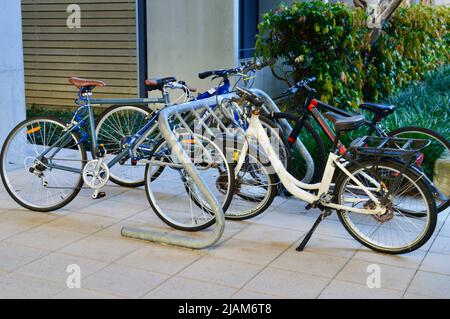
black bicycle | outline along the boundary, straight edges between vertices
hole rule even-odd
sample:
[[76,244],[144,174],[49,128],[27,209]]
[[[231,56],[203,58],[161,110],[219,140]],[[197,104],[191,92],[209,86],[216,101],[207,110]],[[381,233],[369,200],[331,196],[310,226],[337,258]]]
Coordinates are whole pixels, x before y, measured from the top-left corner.
[[[302,81],[290,88],[274,100],[276,101],[296,95],[301,90],[306,93],[307,97],[299,115],[291,113],[275,112],[265,115],[274,122],[278,123],[282,120],[286,120],[294,124],[291,132],[287,132],[288,140],[288,147],[292,150],[295,143],[299,138],[310,149],[316,163],[315,180],[319,180],[323,174],[326,163],[326,147],[323,140],[305,137],[305,134],[310,134],[313,126],[310,121],[311,116],[332,143],[335,139],[336,134],[327,121],[334,123],[359,115],[353,112],[347,112],[316,99],[318,92],[308,85],[315,81],[314,77]],[[414,164],[415,169],[424,173],[433,188],[433,195],[435,199],[438,212],[446,210],[450,205],[450,198],[447,190],[433,183],[435,159],[439,157],[446,152],[450,152],[450,143],[444,136],[430,129],[413,126],[399,128],[393,131],[387,132],[381,126],[382,121],[396,111],[396,106],[371,103],[362,103],[360,109],[374,116],[366,121],[366,127],[367,131],[364,135],[384,137],[423,139],[431,140],[430,146],[421,153]],[[296,169],[302,169],[300,161],[297,161]],[[347,151],[343,145],[341,152]]]

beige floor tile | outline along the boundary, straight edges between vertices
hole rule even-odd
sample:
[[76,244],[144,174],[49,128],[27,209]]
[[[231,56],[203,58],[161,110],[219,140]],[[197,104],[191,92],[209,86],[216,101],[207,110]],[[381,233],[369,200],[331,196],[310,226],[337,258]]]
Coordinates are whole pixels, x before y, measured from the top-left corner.
[[[67,211],[78,213],[89,206],[94,205],[99,203],[99,200],[93,200],[90,194],[89,196],[83,195],[78,195],[74,200],[61,210],[69,210]],[[109,198],[103,198],[105,199],[101,199],[101,201],[105,201]]]
[[341,270],[348,261],[348,258],[318,254],[304,251],[305,252],[298,252],[293,248],[291,248],[275,260],[270,266],[291,271],[298,272],[332,278]]
[[376,263],[391,265],[411,269],[417,269],[422,262],[425,257],[426,252],[422,250],[417,250],[413,252],[407,254],[401,255],[390,255],[379,253],[364,247],[364,248],[359,249],[354,258],[355,259],[368,261]]
[[[237,237],[241,233],[252,225],[251,222],[247,221],[233,221],[227,220],[225,226],[224,232],[221,238],[221,242],[222,242],[229,239],[233,237]],[[202,238],[211,236],[214,231],[215,233],[215,229],[213,225],[212,227],[209,228],[200,232],[192,233],[188,236],[192,236]]]
[[[103,199],[99,200],[95,200],[95,202],[107,201],[108,200],[125,192],[129,190],[130,189],[126,188],[113,184],[115,183],[109,182],[108,185],[101,191],[103,191],[108,195]],[[79,195],[87,197],[92,197],[90,196],[94,193],[91,189],[87,188],[84,188],[81,190]]]
[[329,281],[329,279],[322,277],[283,270],[269,267],[263,271],[243,288],[246,289],[271,295],[272,294],[292,299],[309,299],[316,298]]
[[420,270],[425,271],[438,273],[446,275],[450,275],[450,255],[446,255],[434,253],[429,253],[425,258],[422,265],[421,264]]
[[163,275],[118,265],[110,265],[91,276],[84,281],[83,287],[101,292],[108,293],[129,298],[139,298],[145,295],[168,278],[168,276]]
[[435,297],[432,297],[418,294],[412,293],[406,293],[403,297],[403,299],[435,299]]
[[49,227],[45,225],[32,229],[25,232],[12,237],[7,240],[7,242],[14,243],[22,245],[46,250],[50,250],[54,251],[66,246],[86,236],[85,234],[70,231],[60,230],[53,227]]
[[208,250],[208,255],[224,258],[231,260],[235,260],[247,263],[265,266],[274,260],[278,256],[286,250],[286,244],[273,244],[253,242],[240,239],[231,239],[213,247]]
[[444,224],[440,232],[440,235],[448,237],[450,237],[450,219],[447,219],[447,220]]
[[175,274],[191,264],[202,256],[205,252],[172,247],[149,243],[144,247],[140,248],[134,252],[116,261],[116,264],[137,268],[149,271],[167,274],[171,275]]
[[5,210],[15,210],[24,209],[24,208],[14,201],[9,195],[5,195],[0,201],[0,209]]
[[119,201],[132,204],[136,204],[149,205],[146,193],[144,188],[138,188],[136,189],[132,189],[125,192],[114,197],[114,201]]
[[450,297],[450,276],[446,275],[439,274],[421,271],[419,271],[416,275],[411,284],[407,292],[412,293],[420,294],[433,297],[449,299]]
[[403,293],[397,290],[382,289],[371,289],[366,286],[360,285],[355,283],[347,282],[343,282],[338,280],[334,280],[323,292],[319,297],[319,299],[397,299],[401,298]]
[[42,257],[50,253],[49,251],[22,246],[4,242],[0,242],[0,270],[11,272],[22,266]]
[[47,226],[56,228],[61,230],[72,231],[81,233],[89,235],[100,231],[114,224],[119,222],[119,220],[110,218],[92,215],[79,213],[74,213],[55,220],[47,224]]
[[284,245],[287,247],[291,245],[298,240],[305,233],[303,232],[290,230],[262,225],[253,224],[239,233],[233,238],[240,239],[262,243],[273,244],[281,247]]
[[401,291],[405,291],[415,274],[415,270],[402,268],[393,266],[357,260],[351,260],[337,276],[336,279],[340,281],[344,281],[356,283],[363,286],[367,286],[367,280],[372,273],[373,272],[368,272],[369,266],[376,265],[380,267],[381,283],[381,288],[386,289],[393,289]]
[[237,290],[237,289],[194,280],[185,278],[175,277],[169,280],[145,296],[143,297],[146,299],[167,299],[165,298],[174,299],[226,299],[231,297]]
[[[356,240],[352,239],[348,239],[317,234],[314,234],[305,249],[306,252],[335,256],[341,257],[348,258],[352,257],[361,246]],[[300,241],[296,243],[296,247],[302,242]]]
[[431,247],[430,251],[436,253],[449,255],[450,257],[450,237],[446,237],[441,235],[439,235],[434,242]]
[[87,277],[97,271],[107,266],[106,263],[91,260],[75,256],[58,253],[54,253],[29,264],[28,264],[15,271],[18,273],[55,282],[64,285],[67,279],[71,273],[67,272],[68,266],[71,265],[79,265],[81,272],[81,286]]
[[85,208],[80,211],[82,213],[89,213],[94,214],[100,216],[118,219],[125,219],[145,210],[148,209],[148,204],[144,202],[140,203],[135,203],[133,204],[121,201],[117,201],[113,199],[108,200],[94,205],[89,206]]
[[91,300],[110,299],[121,299],[121,297],[112,295],[110,294],[102,293],[91,290],[85,289],[65,289],[65,290],[52,297],[52,299],[87,299]]
[[150,207],[149,209],[137,214],[130,217],[127,221],[133,222],[138,222],[142,223],[155,225],[160,226],[166,226],[166,225],[154,212]]
[[14,223],[3,224],[2,225],[0,221],[0,241],[16,235],[21,233],[32,228],[34,227],[32,226],[28,226],[13,224]]
[[232,299],[241,299],[248,300],[252,299],[255,300],[274,299],[283,299],[283,297],[276,296],[257,292],[244,289],[242,289],[234,295],[233,295]]
[[341,237],[347,239],[354,239],[351,236],[346,230],[340,221],[336,221],[331,219],[325,219],[319,226],[316,231],[316,234],[320,235],[337,237]]
[[314,216],[310,216],[303,214],[299,213],[287,212],[283,210],[278,210],[278,208],[270,212],[263,215],[259,218],[255,219],[254,224],[260,224],[272,227],[277,227],[289,229],[294,231],[307,232],[311,227],[315,221]]
[[111,238],[96,236],[90,236],[67,247],[61,250],[62,253],[83,257],[89,259],[106,262],[109,263],[126,255],[143,246],[143,243],[135,240],[127,239],[123,239],[119,240]]
[[25,210],[8,210],[0,215],[0,224],[12,224],[26,228],[34,227],[48,223],[62,216],[56,213],[41,213],[33,212]]
[[46,299],[51,297],[56,294],[64,288],[64,286],[57,284],[44,280],[34,278],[18,274],[8,274],[0,277],[0,298],[9,299]]
[[262,267],[256,265],[214,257],[203,257],[187,268],[178,275],[182,277],[199,280],[231,287],[240,288],[248,281],[260,271]]

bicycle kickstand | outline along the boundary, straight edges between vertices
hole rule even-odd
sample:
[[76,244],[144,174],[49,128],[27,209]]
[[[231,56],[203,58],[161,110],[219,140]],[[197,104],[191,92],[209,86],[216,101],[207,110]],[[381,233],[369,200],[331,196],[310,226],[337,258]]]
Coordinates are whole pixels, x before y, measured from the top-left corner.
[[298,252],[302,252],[303,251],[310,240],[313,234],[318,227],[321,222],[331,215],[331,211],[329,210],[323,210],[321,214],[316,221],[313,226],[310,230],[306,235],[305,237],[298,248],[296,249]]

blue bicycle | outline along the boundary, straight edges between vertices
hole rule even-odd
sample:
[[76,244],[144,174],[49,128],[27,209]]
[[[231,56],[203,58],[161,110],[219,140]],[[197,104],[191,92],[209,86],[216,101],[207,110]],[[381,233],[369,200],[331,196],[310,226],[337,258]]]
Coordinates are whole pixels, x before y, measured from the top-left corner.
[[[102,137],[98,136],[94,118],[94,107],[100,105],[131,105],[142,106],[152,104],[170,105],[167,91],[161,98],[147,99],[121,99],[113,100],[93,98],[93,89],[107,85],[102,81],[76,78],[72,78],[68,81],[78,88],[77,109],[70,123],[65,123],[58,119],[44,116],[28,119],[17,125],[10,133],[5,141],[1,154],[0,168],[3,184],[10,195],[18,204],[32,211],[47,212],[59,209],[70,203],[79,193],[84,185],[92,191],[92,199],[98,199],[107,195],[102,191],[108,182],[113,168],[128,161],[137,161],[149,155],[154,146],[154,136],[160,111],[155,111],[141,123],[133,123],[129,117],[127,125],[130,129],[130,134],[122,136],[120,147],[112,151],[110,143]],[[213,193],[226,211],[232,197],[234,189],[234,176],[233,169],[222,152],[211,140],[197,135],[185,137],[182,133],[178,135],[183,140],[195,139],[195,145],[186,144],[189,151],[196,148],[207,149],[214,157],[196,159],[198,165],[204,169],[199,174],[206,180],[222,179],[223,183],[222,188]],[[208,206],[204,204],[195,185],[185,182],[183,188],[185,201],[190,205],[190,220],[197,228],[210,220]],[[186,182],[187,175],[179,164],[175,178]],[[155,86],[164,86],[171,81],[167,80],[150,83]],[[93,159],[88,159],[87,152],[89,147]],[[110,127],[107,134],[114,134],[114,128]]]

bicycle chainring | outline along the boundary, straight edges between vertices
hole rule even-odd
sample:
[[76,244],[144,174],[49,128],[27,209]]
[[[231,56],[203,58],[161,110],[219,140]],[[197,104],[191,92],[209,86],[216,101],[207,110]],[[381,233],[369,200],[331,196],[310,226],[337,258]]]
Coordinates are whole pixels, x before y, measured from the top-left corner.
[[89,188],[94,189],[100,189],[104,187],[108,183],[110,175],[110,170],[106,163],[102,162],[97,172],[96,171],[100,161],[98,160],[94,160],[87,162],[83,170],[83,174],[82,175],[84,182]]

